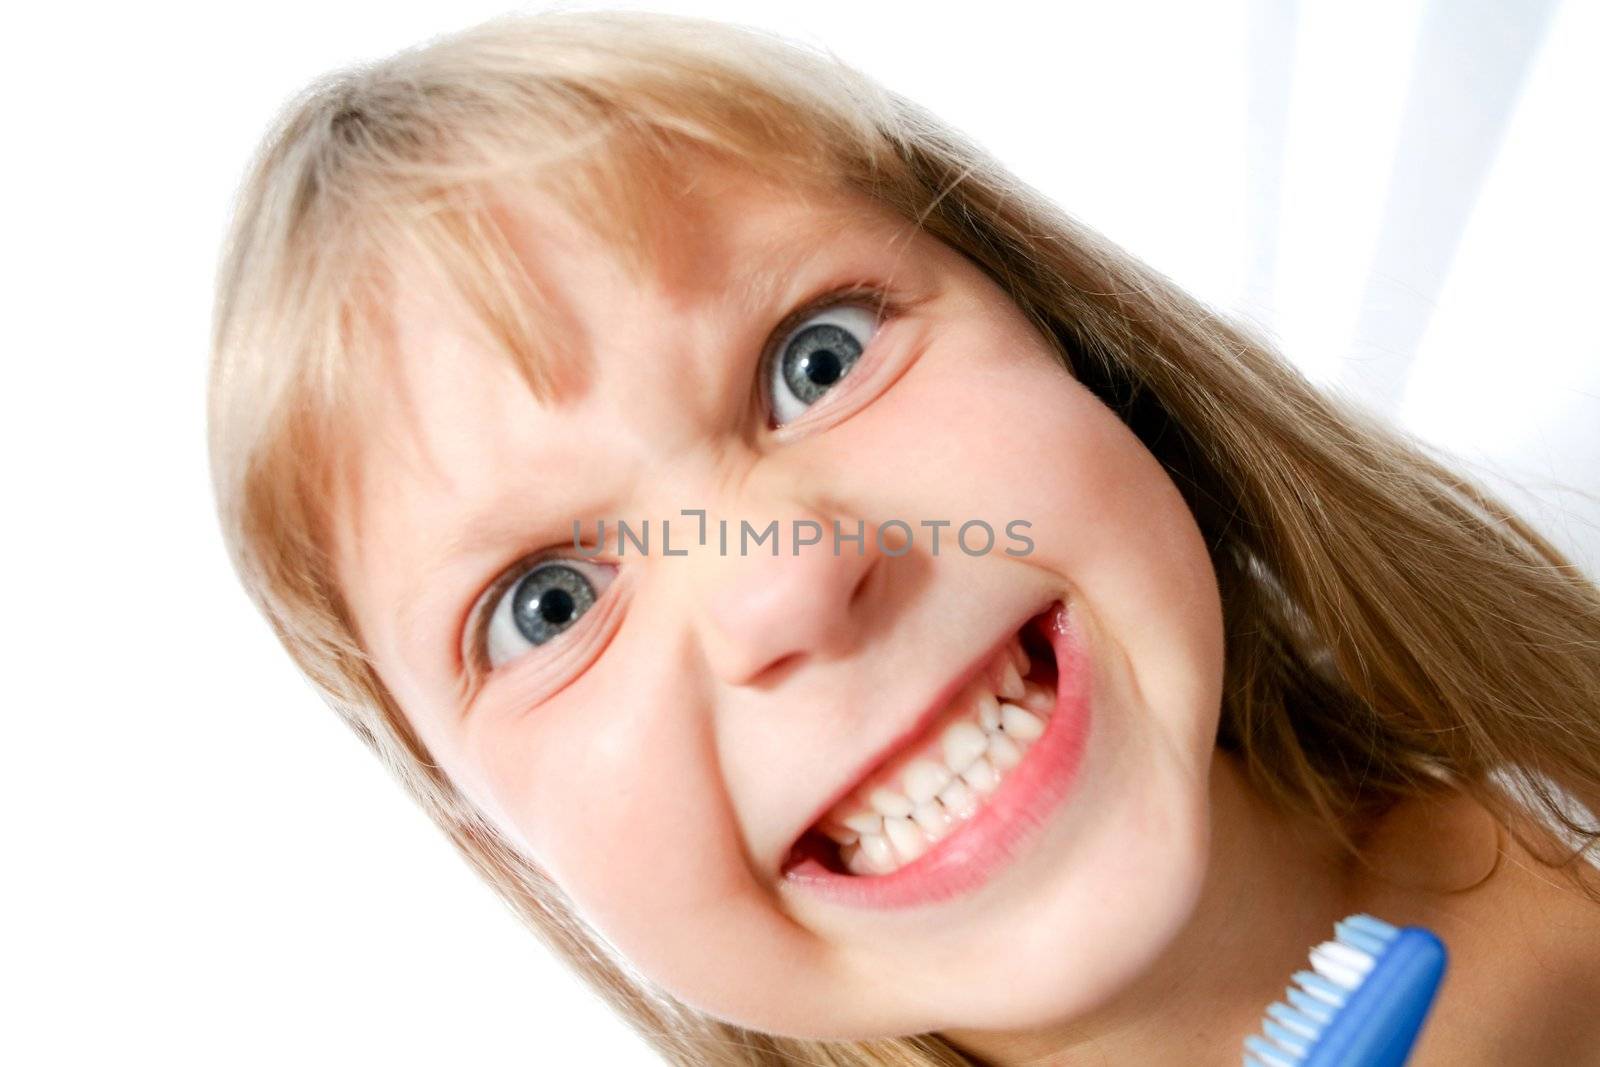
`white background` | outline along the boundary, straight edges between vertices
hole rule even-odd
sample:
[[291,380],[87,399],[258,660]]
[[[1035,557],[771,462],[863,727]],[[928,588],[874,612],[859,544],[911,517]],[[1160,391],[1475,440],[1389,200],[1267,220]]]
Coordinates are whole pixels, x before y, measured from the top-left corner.
[[[278,0],[275,4],[34,5],[5,29],[5,381],[0,393],[7,508],[3,789],[6,877],[0,881],[0,1060],[12,1063],[655,1063],[644,1047],[546,955],[299,678],[237,588],[216,534],[204,466],[202,405],[211,276],[236,181],[278,105],[313,76],[500,12],[498,4]],[[758,24],[828,48],[971,133],[1028,181],[1207,299],[1264,323],[1318,380],[1349,390],[1432,440],[1529,482],[1534,518],[1592,568],[1600,557],[1600,353],[1594,319],[1600,223],[1595,125],[1600,6],[1588,0],[1178,3],[782,4],[746,2],[646,5]]]

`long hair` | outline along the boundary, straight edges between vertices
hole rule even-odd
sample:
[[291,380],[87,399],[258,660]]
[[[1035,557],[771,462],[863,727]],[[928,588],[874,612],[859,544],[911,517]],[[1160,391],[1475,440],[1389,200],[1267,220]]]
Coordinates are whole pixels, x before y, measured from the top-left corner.
[[349,486],[350,433],[366,378],[381,369],[386,282],[398,262],[424,263],[454,290],[538,396],[557,387],[562,365],[537,296],[511,252],[497,198],[536,182],[628,258],[645,254],[652,225],[644,196],[684,151],[707,151],[776,180],[856,189],[971,259],[1015,301],[1071,371],[1124,419],[1177,483],[1203,532],[1219,580],[1226,628],[1225,687],[1218,743],[1236,752],[1255,787],[1285,810],[1312,815],[1359,857],[1362,820],[1402,798],[1447,788],[1469,793],[1530,844],[1535,818],[1564,829],[1576,847],[1545,862],[1570,869],[1600,832],[1566,797],[1600,811],[1600,589],[1518,516],[1419,443],[1312,386],[1248,327],[1223,317],[1077,222],[939,119],[825,53],[746,27],[639,12],[558,13],[502,17],[382,60],[324,76],[288,103],[247,169],[218,271],[208,437],[215,493],[228,552],[245,587],[299,668],[514,909],[671,1063],[700,1065],[933,1065],[971,1062],[937,1033],[866,1041],[805,1041],[743,1029],[690,1008],[653,985],[578,917],[558,885],[507,844],[436,766],[368,661],[330,564],[331,503]]

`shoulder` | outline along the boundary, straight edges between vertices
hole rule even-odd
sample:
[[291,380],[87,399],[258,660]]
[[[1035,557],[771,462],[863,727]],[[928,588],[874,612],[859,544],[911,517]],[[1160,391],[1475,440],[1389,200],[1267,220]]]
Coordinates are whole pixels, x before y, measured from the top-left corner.
[[[1401,801],[1373,826],[1365,841],[1369,876],[1359,902],[1364,909],[1399,925],[1424,925],[1438,934],[1451,954],[1446,983],[1416,1062],[1420,1067],[1437,1062],[1500,1062],[1600,1065],[1600,1026],[1591,1009],[1600,999],[1600,871],[1582,864],[1580,870],[1560,870],[1543,861],[1569,853],[1549,827],[1530,814],[1508,827],[1468,795],[1451,792]],[[1456,1053],[1473,1050],[1464,1060]]]
[[1426,893],[1453,893],[1474,889],[1494,874],[1504,857],[1507,832],[1493,815],[1469,796],[1453,791],[1407,798],[1394,805],[1370,826],[1361,842],[1368,869],[1377,880],[1401,890]]

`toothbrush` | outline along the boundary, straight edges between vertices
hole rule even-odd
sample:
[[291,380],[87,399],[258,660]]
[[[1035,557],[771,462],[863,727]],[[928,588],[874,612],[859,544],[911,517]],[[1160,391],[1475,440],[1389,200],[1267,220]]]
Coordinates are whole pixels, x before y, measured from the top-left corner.
[[1310,951],[1311,971],[1297,971],[1287,992],[1287,1003],[1271,1004],[1261,1033],[1244,1040],[1244,1067],[1401,1067],[1407,1061],[1446,968],[1446,950],[1437,936],[1423,927],[1398,928],[1366,914],[1355,914],[1336,924],[1334,941],[1325,942]]

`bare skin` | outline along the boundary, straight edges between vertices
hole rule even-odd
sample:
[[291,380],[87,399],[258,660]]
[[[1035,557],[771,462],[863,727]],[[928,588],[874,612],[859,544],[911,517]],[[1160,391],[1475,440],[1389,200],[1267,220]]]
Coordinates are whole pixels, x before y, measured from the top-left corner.
[[[1383,916],[1396,923],[1424,925],[1442,937],[1451,953],[1448,973],[1408,1067],[1459,1067],[1464,1064],[1600,1065],[1600,1026],[1592,1009],[1600,1000],[1600,907],[1564,874],[1543,865],[1471,798],[1455,793],[1406,800],[1387,812],[1361,840],[1366,864],[1352,863],[1314,825],[1286,820],[1252,791],[1230,756],[1219,754],[1212,790],[1220,832],[1214,842],[1214,861],[1229,868],[1209,881],[1195,927],[1174,943],[1174,956],[1193,946],[1186,963],[1157,967],[1112,1010],[1024,1035],[948,1033],[965,1050],[992,1067],[1072,1067],[1142,1063],[1237,1064],[1241,1035],[1257,1031],[1266,1004],[1281,999],[1290,974],[1305,967],[1308,948],[1330,937],[1332,921],[1357,911]],[[1238,893],[1238,870],[1251,872],[1249,896],[1231,908],[1204,905],[1213,892]],[[1585,864],[1576,871],[1591,889],[1600,889],[1600,875]],[[1159,1014],[1163,1025],[1153,1029],[1141,1011]]]
[[[1428,926],[1444,940],[1451,952],[1451,971],[1412,1063],[1419,1067],[1445,1067],[1452,1064],[1600,1065],[1600,1024],[1593,1007],[1600,1002],[1600,906],[1583,894],[1567,875],[1544,866],[1471,799],[1460,796],[1410,801],[1392,812],[1372,837],[1373,861],[1381,877],[1365,879],[1360,900],[1361,909]],[[1600,887],[1600,874],[1586,863],[1576,869],[1591,890]]]

